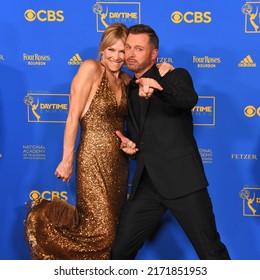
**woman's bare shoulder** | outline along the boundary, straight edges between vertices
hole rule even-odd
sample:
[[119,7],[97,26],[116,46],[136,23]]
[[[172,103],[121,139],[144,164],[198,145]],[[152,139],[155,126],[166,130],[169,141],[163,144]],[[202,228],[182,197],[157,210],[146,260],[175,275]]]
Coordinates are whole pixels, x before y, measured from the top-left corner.
[[88,59],[84,61],[81,65],[79,69],[79,72],[81,72],[94,75],[100,73],[98,72],[102,71],[102,68],[100,62],[94,61],[96,60]]
[[102,72],[103,70],[101,65],[100,62],[96,62],[98,61],[87,59],[89,60],[85,60],[80,66],[76,74],[73,79],[72,84],[72,86],[80,86],[84,85],[84,86],[88,85],[92,85],[91,86],[98,81],[102,75]]
[[124,81],[125,85],[128,85],[131,79],[132,79],[132,75],[131,77],[128,73],[121,71],[120,74],[120,78]]

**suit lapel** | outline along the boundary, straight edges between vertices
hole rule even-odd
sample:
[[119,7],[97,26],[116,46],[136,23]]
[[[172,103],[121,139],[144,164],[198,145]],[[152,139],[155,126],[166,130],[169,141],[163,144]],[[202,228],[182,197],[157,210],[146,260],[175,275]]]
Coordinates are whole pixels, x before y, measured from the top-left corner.
[[[147,115],[151,100],[151,98],[147,99],[143,98],[140,98],[140,132],[142,129]],[[142,77],[152,78],[156,80],[158,80],[160,79],[160,75],[158,70],[155,64],[151,69],[146,72]]]
[[144,124],[145,120],[148,110],[150,103],[150,98],[148,99],[146,99],[142,97],[140,99],[140,131],[141,131]]
[[[130,84],[127,88],[127,91],[126,91],[128,99],[128,109],[129,109],[128,113],[130,118],[133,122],[134,127],[136,130],[138,132],[142,130],[145,120],[147,115],[151,100],[151,98],[147,99],[143,98],[144,97],[139,97],[140,99],[140,115],[139,126],[136,120],[136,119],[133,108],[132,107],[132,102],[129,100],[130,96],[129,97],[130,91]],[[160,74],[155,64],[152,68],[145,73],[142,77],[152,78],[156,80],[159,80],[160,78]]]
[[128,119],[131,119],[133,121],[133,125],[137,132],[139,132],[139,127],[134,114],[131,101],[129,99],[129,85],[126,90],[127,99],[128,105],[128,113],[130,118]]

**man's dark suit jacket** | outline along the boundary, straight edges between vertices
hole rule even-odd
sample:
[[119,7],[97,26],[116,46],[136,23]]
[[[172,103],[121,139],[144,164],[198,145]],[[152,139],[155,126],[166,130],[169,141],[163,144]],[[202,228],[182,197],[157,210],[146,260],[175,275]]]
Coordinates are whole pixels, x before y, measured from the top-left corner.
[[[161,77],[155,65],[141,77],[148,77],[157,80],[164,90],[155,92],[149,100],[138,96],[138,87],[133,87],[131,82],[127,89],[128,102],[129,106],[127,122],[129,138],[136,143],[139,150],[136,159],[137,161],[136,170],[133,177],[130,199],[133,199],[143,171],[145,167],[154,185],[159,193],[164,197],[170,199],[180,197],[206,187],[208,184],[201,159],[193,133],[193,123],[191,111],[198,101],[198,97],[195,91],[191,77],[187,70],[181,68],[177,68]],[[140,105],[140,116],[136,117],[136,112]]]

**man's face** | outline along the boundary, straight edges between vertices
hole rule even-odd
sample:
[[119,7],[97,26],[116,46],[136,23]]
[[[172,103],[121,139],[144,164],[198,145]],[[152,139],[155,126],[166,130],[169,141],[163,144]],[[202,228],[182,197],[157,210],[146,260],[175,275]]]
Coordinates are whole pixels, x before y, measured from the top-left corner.
[[155,62],[156,59],[158,54],[158,50],[156,49],[150,44],[148,35],[144,33],[145,34],[132,34],[130,33],[127,38],[125,48],[125,58],[128,69],[134,72],[135,73],[137,78],[141,76],[148,70],[152,67]]

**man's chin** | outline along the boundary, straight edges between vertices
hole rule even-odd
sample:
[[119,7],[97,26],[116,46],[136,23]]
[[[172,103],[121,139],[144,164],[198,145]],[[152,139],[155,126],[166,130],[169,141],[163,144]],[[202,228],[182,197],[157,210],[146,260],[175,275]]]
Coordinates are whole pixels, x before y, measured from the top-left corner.
[[127,68],[132,71],[135,71],[136,69],[136,67],[135,66],[131,64],[127,64]]

